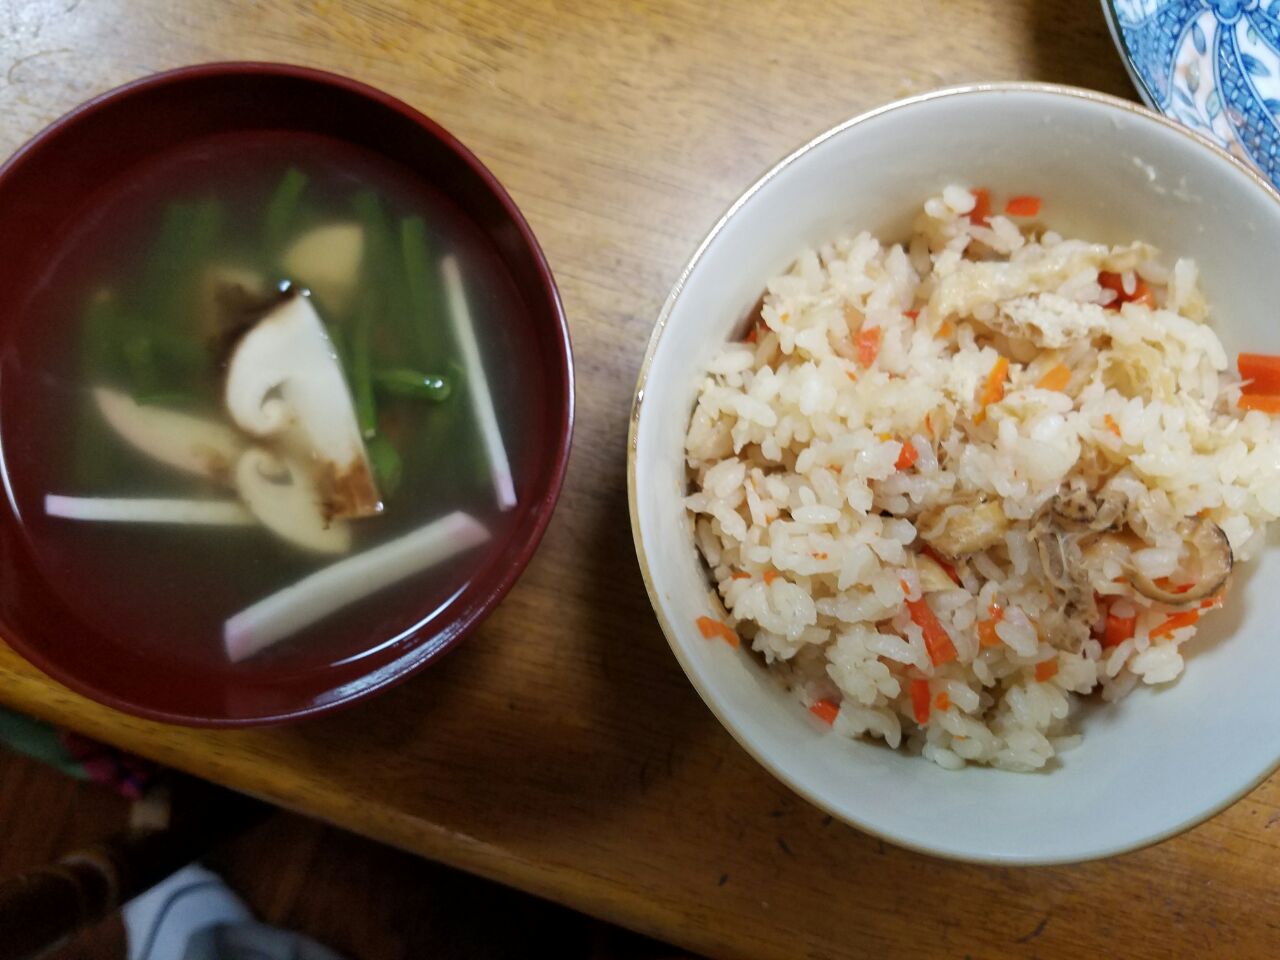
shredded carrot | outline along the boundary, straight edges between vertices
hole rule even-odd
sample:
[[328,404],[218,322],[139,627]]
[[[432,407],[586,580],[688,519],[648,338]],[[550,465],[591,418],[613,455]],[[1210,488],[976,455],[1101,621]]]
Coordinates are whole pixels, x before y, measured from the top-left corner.
[[758,329],[756,326],[752,326],[751,328],[743,339],[743,342],[753,344],[757,343],[758,335]]
[[1103,271],[1098,274],[1098,283],[1105,289],[1113,291],[1116,295],[1115,299],[1108,305],[1108,309],[1119,310],[1122,304],[1128,302],[1143,304],[1149,306],[1155,306],[1155,297],[1150,287],[1140,278],[1136,278],[1133,293],[1125,292],[1122,275],[1114,272]]
[[1005,213],[1010,216],[1021,217],[1034,217],[1039,214],[1041,206],[1041,198],[1033,195],[1023,195],[1010,198],[1005,207]]
[[1207,598],[1200,603],[1199,608],[1202,609],[1210,609],[1221,605],[1223,601],[1221,595]]
[[975,199],[975,204],[969,215],[970,222],[975,225],[987,226],[992,210],[990,189],[985,188],[974,188],[971,192]]
[[738,580],[745,579],[751,579],[751,574],[744,571],[739,570],[732,573],[732,579]]
[[909,439],[904,441],[899,455],[895,463],[896,470],[904,470],[909,468],[918,460],[919,453]]
[[950,708],[951,703],[949,695],[946,691],[941,691],[936,697],[934,701],[934,707],[940,711],[945,711]]
[[846,375],[852,382],[857,382],[858,378],[856,374],[852,371],[846,370]]
[[1004,395],[1004,384],[1009,370],[1009,362],[1006,357],[1000,356],[993,365],[986,379],[979,397],[979,404],[980,408],[974,419],[975,424],[981,424],[986,418],[986,409],[989,405],[1000,401]]
[[1042,376],[1036,385],[1037,388],[1060,392],[1066,388],[1071,378],[1071,371],[1065,364],[1058,364]]
[[1119,439],[1121,436],[1121,430],[1118,424],[1111,414],[1104,414],[1104,423],[1109,430]]
[[1239,398],[1238,405],[1241,409],[1250,410],[1259,410],[1271,414],[1280,413],[1280,394],[1254,394],[1244,393]]
[[1167,591],[1177,594],[1183,594],[1188,592],[1196,586],[1195,582],[1179,584],[1175,584],[1170,577],[1162,577],[1155,580],[1156,585]]
[[1199,611],[1194,609],[1173,615],[1151,630],[1149,636],[1151,640],[1170,635],[1177,630],[1184,627],[1194,625],[1199,620]]
[[926,413],[924,420],[924,427],[931,438],[935,435],[934,428],[930,414]]
[[1129,297],[1129,302],[1146,305],[1152,308],[1156,305],[1154,293],[1148,285],[1141,279],[1137,279],[1133,295]]
[[912,679],[910,683],[910,690],[915,721],[922,726],[928,722],[930,711],[930,693],[928,681],[923,679]]
[[912,309],[910,310],[904,311],[904,316],[914,321],[918,318],[920,311],[919,309]]
[[777,571],[772,569],[767,571],[763,574],[763,579],[765,584],[768,585],[772,584],[780,575]]
[[856,339],[856,346],[859,362],[863,368],[869,367],[874,363],[879,351],[882,334],[881,327],[863,327],[858,333]]
[[997,624],[1004,618],[1004,613],[1001,607],[993,602],[988,606],[989,619],[980,620],[977,625],[979,637],[980,647],[988,648],[999,646],[1002,642],[996,630]]
[[906,604],[912,619],[922,630],[927,651],[933,664],[937,666],[957,659],[958,653],[951,639],[924,598],[916,600],[907,600]]
[[978,630],[980,646],[986,648],[999,646],[1002,642],[996,630],[997,621],[993,619],[986,619],[978,622]]
[[1133,637],[1136,629],[1136,616],[1126,617],[1120,617],[1108,610],[1105,622],[1101,645],[1104,649],[1114,647]]
[[1245,393],[1258,394],[1280,394],[1280,356],[1245,353],[1238,355],[1238,366],[1241,378],[1246,382],[1243,388]]
[[961,580],[954,566],[944,557],[928,544],[921,547],[920,552],[927,556],[943,568],[946,573],[954,583],[961,586]]
[[945,339],[950,337],[954,332],[954,326],[950,320],[944,320],[937,330],[937,336]]
[[725,623],[706,616],[700,616],[696,622],[703,637],[707,639],[718,638],[724,639],[729,645],[736,648],[740,642],[736,633]]
[[1050,660],[1042,661],[1036,664],[1035,669],[1035,678],[1037,682],[1045,682],[1049,680],[1058,673],[1059,667],[1057,658]]
[[829,725],[833,725],[839,711],[839,705],[826,697],[815,702],[809,707],[809,711],[817,717],[823,722]]

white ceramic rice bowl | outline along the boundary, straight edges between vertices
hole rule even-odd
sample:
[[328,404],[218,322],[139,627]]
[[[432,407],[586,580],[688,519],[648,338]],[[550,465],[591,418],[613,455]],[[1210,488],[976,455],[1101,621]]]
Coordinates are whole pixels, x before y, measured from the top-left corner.
[[1130,850],[1187,829],[1241,797],[1280,765],[1280,698],[1274,694],[1280,591],[1265,589],[1280,576],[1280,553],[1271,548],[1236,574],[1225,610],[1206,621],[1187,651],[1187,670],[1177,682],[1161,689],[1142,687],[1116,705],[1088,704],[1076,721],[1084,742],[1046,772],[1026,774],[973,766],[954,773],[875,743],[845,739],[817,721],[745,650],[702,638],[695,619],[720,612],[681,503],[685,490],[684,434],[704,369],[720,345],[736,335],[768,279],[785,269],[803,247],[866,228],[885,241],[904,238],[919,203],[951,182],[985,185],[999,194],[1039,194],[1046,200],[1042,219],[1065,236],[1112,242],[1147,239],[1171,257],[1195,258],[1218,332],[1228,351],[1280,353],[1280,325],[1273,314],[1280,299],[1280,196],[1255,173],[1183,128],[1130,103],[1088,91],[1041,84],[1000,84],[946,90],[900,102],[847,121],[784,159],[736,201],[696,252],[665,304],[647,351],[636,393],[629,444],[629,491],[634,540],[653,606],[680,664],[719,720],[758,761],[802,796],[847,823],[904,846],[964,860],[1026,864],[1080,861]]

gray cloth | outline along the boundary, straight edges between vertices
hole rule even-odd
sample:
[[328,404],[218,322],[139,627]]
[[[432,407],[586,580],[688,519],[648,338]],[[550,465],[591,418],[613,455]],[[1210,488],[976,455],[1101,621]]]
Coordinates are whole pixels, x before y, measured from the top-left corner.
[[205,928],[194,934],[189,940],[182,960],[344,960],[340,955],[304,936],[251,921],[237,923],[227,923]]

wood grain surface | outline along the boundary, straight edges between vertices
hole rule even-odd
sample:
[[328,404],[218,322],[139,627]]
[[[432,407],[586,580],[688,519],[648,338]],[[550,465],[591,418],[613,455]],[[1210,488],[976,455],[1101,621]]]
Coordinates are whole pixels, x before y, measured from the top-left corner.
[[579,418],[565,494],[540,552],[516,589],[471,642],[417,679],[349,712],[291,728],[225,733],[173,729],[120,716],[70,694],[0,648],[0,700],[181,768],[716,957],[892,957],[1267,956],[1280,944],[1280,779],[1273,779],[1210,823],[1154,848],[1087,866],[1007,870],[943,862],[894,848],[836,823],[786,791],[734,744],[685,681],[652,617],[630,546],[623,450],[632,387],[649,329],[679,269],[720,211],[770,163],[818,131],[888,99],[966,80],[1029,78],[1065,82],[1132,95],[1094,0],[957,0],[662,2],[475,0],[469,3],[116,0],[0,0],[0,152],[9,150],[84,97],[148,72],[207,59],[282,59],[345,72],[391,91],[444,123],[476,151],[513,193],[545,247],[571,318],[579,379]]

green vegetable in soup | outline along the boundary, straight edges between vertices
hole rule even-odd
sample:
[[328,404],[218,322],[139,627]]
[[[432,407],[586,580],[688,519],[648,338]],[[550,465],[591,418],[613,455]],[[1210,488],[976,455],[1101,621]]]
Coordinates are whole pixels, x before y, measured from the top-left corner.
[[452,382],[441,375],[427,374],[407,368],[394,368],[376,371],[373,378],[377,388],[390,396],[418,400],[425,400],[439,403],[449,398],[452,392]]
[[283,249],[291,231],[296,229],[301,198],[308,181],[308,175],[292,166],[285,173],[280,183],[272,194],[267,206],[264,223],[264,234],[265,252],[268,262],[274,264]]
[[403,462],[395,446],[385,436],[378,434],[366,442],[366,448],[374,473],[375,479],[384,498],[392,496],[400,486],[403,475]]

